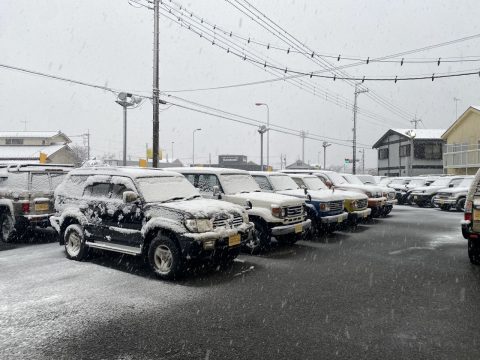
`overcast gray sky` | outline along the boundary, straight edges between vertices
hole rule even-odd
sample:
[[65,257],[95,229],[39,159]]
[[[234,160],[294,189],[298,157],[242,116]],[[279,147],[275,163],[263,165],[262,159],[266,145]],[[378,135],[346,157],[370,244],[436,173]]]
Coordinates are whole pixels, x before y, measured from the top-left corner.
[[[125,0],[47,0],[42,1],[2,0],[0,4],[0,63],[16,66],[115,88],[150,94],[152,83],[153,12],[145,8],[134,8]],[[346,56],[376,57],[404,51],[480,33],[478,1],[360,1],[356,0],[314,1],[251,0],[254,4],[297,38],[319,53]],[[114,153],[120,158],[122,139],[122,112],[112,93],[7,70],[0,68],[0,122],[2,130],[23,130],[25,120],[28,130],[62,130],[68,135],[80,134],[90,129],[93,154]],[[339,139],[351,139],[352,110],[312,95],[284,81],[260,85],[212,91],[177,93],[187,99],[261,120],[266,118],[265,109],[253,106],[255,102],[267,102],[272,123]],[[219,86],[268,79],[271,75],[247,62],[236,58],[162,16],[160,22],[160,91]],[[187,163],[192,159],[192,129],[199,127],[203,130],[196,135],[196,161],[208,162],[209,153],[215,161],[218,154],[244,154],[254,161],[259,162],[260,140],[255,128],[170,106],[160,114],[160,144],[169,154],[174,141],[174,156]],[[480,77],[473,77],[392,83],[366,83],[369,89],[408,112],[421,118],[425,128],[447,128],[455,119],[454,97],[460,98],[459,114],[471,104],[480,104],[478,93]],[[178,1],[196,14],[223,28],[257,40],[285,47],[283,43],[223,0]],[[480,62],[440,64],[370,64],[348,69],[350,74],[358,76],[400,76],[478,69]],[[359,98],[359,107],[377,114],[382,120],[359,116],[358,142],[372,145],[389,127],[411,127],[408,120],[397,116],[363,94]],[[151,143],[152,105],[148,100],[140,108],[129,111],[128,153],[133,160],[145,155],[145,143]],[[271,132],[270,163],[278,166],[281,152],[286,154],[288,164],[301,157],[301,141],[299,137]],[[405,57],[422,58],[480,56],[477,39]],[[319,66],[298,55],[252,47],[255,51],[292,69],[311,71],[320,70]],[[353,101],[353,87],[341,81],[308,78],[303,81]],[[328,151],[328,164],[341,164],[344,157],[351,157],[351,148],[333,144]],[[322,143],[306,139],[305,159],[315,164]],[[376,167],[376,151],[366,151],[366,166]]]

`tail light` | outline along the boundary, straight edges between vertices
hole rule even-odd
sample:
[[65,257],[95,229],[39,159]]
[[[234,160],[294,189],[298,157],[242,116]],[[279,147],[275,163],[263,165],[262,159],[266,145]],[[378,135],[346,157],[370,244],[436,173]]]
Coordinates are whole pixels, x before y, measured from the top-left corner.
[[30,205],[27,201],[26,203],[22,203],[22,212],[25,213],[29,213],[30,211]]
[[464,220],[472,221],[472,211],[473,205],[472,201],[467,201],[465,207]]

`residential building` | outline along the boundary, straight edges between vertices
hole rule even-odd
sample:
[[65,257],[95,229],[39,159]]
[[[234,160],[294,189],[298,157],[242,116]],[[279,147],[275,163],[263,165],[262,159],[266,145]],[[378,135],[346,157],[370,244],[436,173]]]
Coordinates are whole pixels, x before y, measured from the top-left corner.
[[439,174],[443,173],[442,151],[443,143],[441,136],[445,130],[442,129],[389,129],[373,146],[374,149],[378,149],[378,175],[383,176],[413,176],[427,174]]
[[446,144],[445,144],[443,157],[445,172],[452,175],[469,174],[474,175],[480,167],[480,106],[471,106],[443,133],[442,138]]
[[65,134],[60,131],[49,131],[45,132],[35,131],[24,131],[22,132],[0,132],[0,163],[39,162],[41,153],[46,154],[46,163],[65,164],[75,164],[75,156],[68,144],[72,142]]
[[307,170],[318,169],[318,168],[305,163],[301,160],[296,160],[295,162],[287,166],[286,165],[286,169],[293,170]]

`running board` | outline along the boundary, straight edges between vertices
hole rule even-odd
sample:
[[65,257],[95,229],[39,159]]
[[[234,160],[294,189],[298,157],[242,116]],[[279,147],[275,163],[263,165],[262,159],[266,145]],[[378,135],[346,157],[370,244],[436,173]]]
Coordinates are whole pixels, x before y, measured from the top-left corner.
[[142,251],[141,252],[141,248],[134,247],[116,244],[107,243],[101,242],[88,242],[88,240],[85,244],[90,247],[100,249],[112,251],[126,254],[131,255],[140,255]]

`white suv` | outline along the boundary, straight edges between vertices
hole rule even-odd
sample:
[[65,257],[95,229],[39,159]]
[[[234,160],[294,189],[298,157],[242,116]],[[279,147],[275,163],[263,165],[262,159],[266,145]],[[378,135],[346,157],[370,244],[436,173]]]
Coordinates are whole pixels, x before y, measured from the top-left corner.
[[246,243],[247,250],[252,253],[257,253],[270,247],[272,235],[280,242],[292,244],[302,237],[305,232],[311,228],[311,221],[306,218],[305,200],[294,197],[271,193],[262,192],[259,186],[249,173],[242,170],[219,168],[195,168],[177,168],[169,169],[183,174],[199,191],[202,196],[209,198],[219,199],[246,207],[251,222],[255,223],[255,235],[251,241]]

